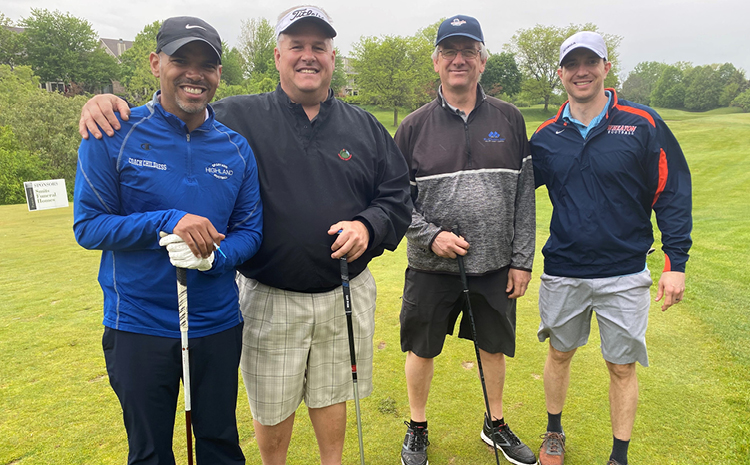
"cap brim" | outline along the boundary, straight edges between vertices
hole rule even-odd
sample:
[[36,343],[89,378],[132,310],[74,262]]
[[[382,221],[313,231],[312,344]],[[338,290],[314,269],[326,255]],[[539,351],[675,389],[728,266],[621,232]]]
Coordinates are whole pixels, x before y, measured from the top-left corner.
[[313,16],[309,16],[307,17],[301,18],[289,24],[286,28],[279,32],[279,34],[285,33],[291,29],[296,25],[306,21],[315,21],[324,31],[330,38],[335,38],[337,34],[335,30],[331,25],[331,24],[320,18]]
[[472,34],[465,33],[461,32],[457,32],[455,33],[449,34],[443,37],[438,41],[437,41],[435,45],[437,46],[438,45],[443,41],[449,38],[454,37],[460,36],[469,38],[478,42],[484,43],[484,41],[480,38]]
[[597,50],[584,44],[581,44],[574,47],[570,48],[560,60],[559,65],[562,65],[563,62],[568,55],[575,50],[583,48],[591,51],[598,56],[603,59],[604,59],[608,58],[606,56],[602,56]]
[[206,40],[202,38],[196,37],[187,37],[185,38],[181,38],[167,44],[161,48],[161,51],[170,56],[175,53],[178,49],[187,44],[194,41],[201,41],[209,45],[216,55],[219,60],[221,60],[221,55],[216,49],[213,45]]

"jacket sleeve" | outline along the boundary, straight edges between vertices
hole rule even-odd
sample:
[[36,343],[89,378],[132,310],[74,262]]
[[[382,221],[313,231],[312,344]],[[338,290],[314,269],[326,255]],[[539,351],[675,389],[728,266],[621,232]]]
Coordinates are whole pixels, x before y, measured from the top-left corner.
[[418,188],[415,177],[416,168],[412,165],[413,147],[413,125],[402,123],[395,133],[394,139],[405,159],[408,166],[408,172],[410,187],[410,196],[413,206],[411,212],[411,221],[406,233],[407,239],[417,246],[429,250],[435,238],[442,230],[440,227],[427,221],[424,216],[419,207],[418,198]]
[[652,207],[656,215],[657,223],[662,235],[662,249],[665,254],[665,264],[664,271],[672,271],[685,272],[688,255],[692,242],[691,236],[692,224],[692,201],[691,176],[686,159],[675,137],[661,118],[657,117],[655,130],[656,134],[652,144],[649,170],[651,187],[650,191],[654,193]]
[[133,250],[158,249],[159,231],[171,233],[176,225],[186,212],[174,209],[137,213],[122,215],[117,164],[117,154],[109,153],[108,144],[112,141],[98,140],[90,136],[88,140],[83,140],[79,148],[77,172],[74,193],[74,231],[77,242],[86,249],[110,250]]
[[511,267],[524,270],[531,271],[534,257],[536,229],[535,202],[535,192],[534,171],[524,122],[522,116],[517,124],[519,131],[518,138],[521,144],[520,151],[523,157],[521,171],[518,177],[518,184],[516,190],[514,221],[514,235],[512,244]]
[[[258,250],[262,240],[263,218],[263,211],[259,188],[258,173],[254,154],[244,138],[236,142],[241,156],[245,162],[245,168],[243,180],[228,224],[226,236],[221,245],[221,250],[227,258],[220,253],[214,253],[214,264],[207,274],[220,274],[230,271],[236,266],[251,258]],[[239,140],[241,136],[236,136]]]
[[395,250],[405,233],[410,221],[410,213],[412,206],[409,194],[408,168],[403,156],[391,137],[382,125],[375,123],[372,130],[376,132],[378,154],[373,155],[377,157],[379,170],[376,176],[375,195],[368,207],[357,215],[354,219],[364,220],[371,233],[369,249],[382,247],[389,250]]

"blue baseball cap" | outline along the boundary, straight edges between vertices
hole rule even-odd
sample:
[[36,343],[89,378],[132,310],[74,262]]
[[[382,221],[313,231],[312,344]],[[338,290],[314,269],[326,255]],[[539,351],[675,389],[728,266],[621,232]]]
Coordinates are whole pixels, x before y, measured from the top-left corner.
[[435,44],[436,46],[445,39],[456,36],[463,36],[484,43],[483,34],[479,22],[473,17],[462,15],[457,15],[443,21],[439,27]]

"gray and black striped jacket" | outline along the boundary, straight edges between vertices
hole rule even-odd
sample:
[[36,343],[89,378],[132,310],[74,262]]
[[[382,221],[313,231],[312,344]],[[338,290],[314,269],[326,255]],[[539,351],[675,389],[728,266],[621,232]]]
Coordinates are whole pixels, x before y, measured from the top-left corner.
[[410,168],[411,195],[414,205],[411,224],[406,234],[408,241],[407,251],[409,267],[421,271],[458,274],[457,260],[442,258],[432,252],[431,244],[439,232],[457,227],[460,233],[471,245],[465,258],[466,272],[471,275],[480,275],[496,271],[506,266],[530,271],[533,263],[535,240],[535,206],[533,169],[523,116],[515,106],[486,95],[478,84],[476,106],[465,120],[443,100],[440,91],[437,99],[425,105],[405,118],[396,133],[395,140]]

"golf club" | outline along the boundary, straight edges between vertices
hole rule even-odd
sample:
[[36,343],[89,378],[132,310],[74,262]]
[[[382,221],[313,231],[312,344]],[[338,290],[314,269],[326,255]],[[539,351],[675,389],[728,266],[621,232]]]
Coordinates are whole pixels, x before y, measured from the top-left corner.
[[[472,333],[479,374],[482,386],[488,421],[489,421],[492,428],[492,419],[483,369],[479,349],[477,342],[477,333],[470,300],[468,284],[464,263],[463,256],[457,254],[457,260],[465,298],[466,305],[466,309],[468,313],[471,325]],[[494,432],[491,436],[497,465],[499,465],[499,458],[497,445]],[[454,227],[453,234],[460,236]]]
[[344,256],[340,258],[340,267],[345,311],[347,322],[349,348],[350,352],[352,376],[358,435],[361,465],[365,465],[361,419],[358,388],[356,359],[352,320],[351,295],[349,281],[349,276],[347,258],[348,257]]
[[191,403],[190,380],[188,333],[188,316],[187,273],[185,268],[176,268],[179,313],[181,340],[183,376],[184,397],[186,426],[187,448],[188,465],[193,465],[192,439],[191,424]]

